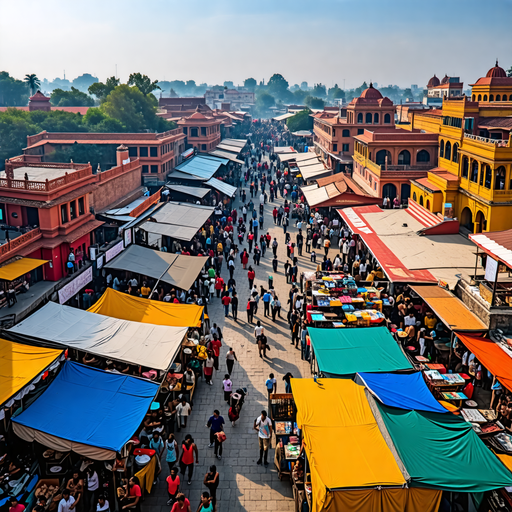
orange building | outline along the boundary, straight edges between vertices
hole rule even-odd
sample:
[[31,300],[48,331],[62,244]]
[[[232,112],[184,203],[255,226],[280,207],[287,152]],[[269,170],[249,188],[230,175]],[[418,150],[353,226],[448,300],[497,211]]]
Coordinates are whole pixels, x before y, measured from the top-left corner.
[[339,171],[352,163],[352,156],[354,152],[354,138],[362,134],[367,127],[386,127],[391,128],[395,126],[395,107],[390,99],[384,96],[370,83],[369,87],[362,92],[359,98],[354,98],[346,108],[346,117],[342,117],[344,112],[340,110],[336,112],[325,110],[314,115],[314,142],[316,151],[322,158],[329,168]]
[[426,178],[428,171],[437,165],[437,155],[438,139],[435,134],[422,133],[418,130],[410,131],[380,127],[365,129],[363,134],[355,136],[354,163],[352,178],[368,193],[376,197],[389,197],[391,201],[397,196],[402,203],[406,203],[410,193],[410,179]]
[[124,199],[128,201],[142,193],[140,182],[141,164],[138,159],[130,161],[127,147],[122,146],[117,149],[117,165],[109,170],[94,174],[90,164],[58,163],[33,163],[25,154],[6,161],[5,171],[0,173],[0,208],[2,225],[20,234],[0,245],[0,264],[21,256],[50,261],[44,265],[45,280],[57,281],[67,274],[66,263],[71,248],[74,252],[76,264],[80,266],[82,261],[87,258],[90,245],[94,243],[94,230],[104,223],[95,219],[94,212],[119,203]]
[[186,138],[186,149],[194,148],[201,152],[206,152],[213,151],[221,141],[221,128],[222,120],[213,116],[206,116],[197,109],[196,112],[190,116],[181,118],[177,123]]
[[168,175],[180,162],[179,157],[185,150],[185,137],[179,128],[161,133],[61,133],[44,131],[27,137],[27,146],[23,151],[24,155],[29,155],[34,159],[31,161],[52,162],[52,153],[57,149],[68,147],[73,144],[110,145],[114,147],[121,145],[128,146],[129,158],[138,158],[142,166],[142,178],[145,184],[164,184]]

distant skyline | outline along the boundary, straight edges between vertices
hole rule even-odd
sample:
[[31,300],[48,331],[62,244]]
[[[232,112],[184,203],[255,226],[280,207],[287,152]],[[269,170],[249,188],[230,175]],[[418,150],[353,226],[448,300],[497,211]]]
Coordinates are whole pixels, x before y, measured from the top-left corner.
[[431,0],[427,3],[407,0],[318,0],[311,2],[300,0],[261,0],[257,2],[236,0],[155,0],[149,3],[131,0],[90,0],[86,3],[57,0],[20,0],[0,3],[0,69],[19,79],[30,73],[49,80],[66,77],[71,80],[84,73],[90,73],[102,81],[116,73],[124,83],[131,72],[140,72],[158,80],[194,80],[198,83],[221,84],[228,80],[239,86],[248,77],[267,81],[273,73],[281,73],[292,86],[306,80],[309,85],[320,82],[331,88],[335,83],[350,90],[372,80],[382,87],[392,83],[406,88],[415,83],[422,89],[433,74],[459,76],[465,88],[485,74],[498,57],[501,66],[507,69],[512,66],[512,0],[497,0],[490,4],[475,0]]

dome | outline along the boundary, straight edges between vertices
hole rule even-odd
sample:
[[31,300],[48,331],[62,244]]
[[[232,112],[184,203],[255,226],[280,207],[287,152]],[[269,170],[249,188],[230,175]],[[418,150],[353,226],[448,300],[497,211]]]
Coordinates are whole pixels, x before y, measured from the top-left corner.
[[498,60],[496,60],[496,65],[487,72],[486,77],[491,78],[506,78],[507,76],[505,70],[498,65]]
[[372,83],[370,83],[370,86],[361,93],[360,98],[361,98],[369,100],[379,100],[383,98],[382,94],[376,89],[374,88]]
[[445,77],[441,80],[441,84],[445,84],[449,83],[449,78],[445,73]]
[[429,81],[427,85],[428,88],[440,86],[440,80],[436,77],[435,73],[434,75]]

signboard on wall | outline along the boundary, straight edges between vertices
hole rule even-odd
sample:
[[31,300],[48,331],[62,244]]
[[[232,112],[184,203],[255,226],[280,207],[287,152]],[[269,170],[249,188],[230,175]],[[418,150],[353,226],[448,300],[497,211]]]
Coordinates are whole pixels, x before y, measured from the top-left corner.
[[488,281],[493,283],[495,282],[498,271],[498,262],[492,258],[488,256],[487,259],[484,279]]
[[97,258],[96,260],[97,270],[99,270],[103,267],[104,263],[104,254],[100,254]]
[[124,230],[124,248],[128,247],[132,242],[132,232],[131,228]]
[[124,250],[124,241],[122,240],[119,242],[114,246],[108,250],[107,250],[105,254],[106,262],[110,261]]
[[60,304],[64,304],[66,302],[74,296],[83,288],[89,283],[93,280],[93,270],[91,266],[73,280],[58,291],[59,301]]

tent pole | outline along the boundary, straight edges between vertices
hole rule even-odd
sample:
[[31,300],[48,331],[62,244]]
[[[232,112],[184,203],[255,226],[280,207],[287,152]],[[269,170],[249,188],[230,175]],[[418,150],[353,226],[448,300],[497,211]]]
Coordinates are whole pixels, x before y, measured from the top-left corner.
[[495,304],[496,291],[497,287],[497,283],[499,271],[499,262],[497,262],[497,266],[496,271],[493,288],[491,303],[491,307],[493,307]]
[[477,248],[475,262],[475,266],[473,280],[476,285],[476,276],[478,264],[479,249],[478,245]]
[[160,276],[157,281],[155,285],[150,294],[150,300],[159,283],[162,278],[168,271],[177,259],[177,256],[176,258],[166,269]]

